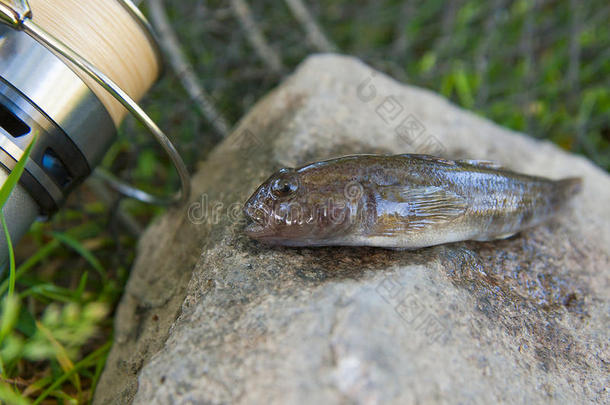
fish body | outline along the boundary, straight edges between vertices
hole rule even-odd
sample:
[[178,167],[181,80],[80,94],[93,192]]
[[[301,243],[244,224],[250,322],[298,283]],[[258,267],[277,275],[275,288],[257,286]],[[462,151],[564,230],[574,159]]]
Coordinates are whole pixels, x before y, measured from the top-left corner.
[[427,155],[404,154],[400,155],[354,155],[313,163],[296,169],[288,168],[279,170],[260,186],[245,204],[244,212],[251,221],[245,232],[253,238],[271,244],[294,246],[323,246],[328,245],[373,246],[400,249],[412,249],[465,240],[485,241],[507,237],[547,220],[561,210],[582,185],[579,178],[555,180],[515,173],[486,161],[453,161]]

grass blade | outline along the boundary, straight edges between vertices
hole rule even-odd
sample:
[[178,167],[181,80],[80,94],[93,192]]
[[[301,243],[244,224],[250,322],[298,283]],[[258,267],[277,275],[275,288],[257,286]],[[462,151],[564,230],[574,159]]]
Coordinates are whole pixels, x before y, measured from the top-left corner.
[[108,340],[108,342],[90,354],[82,360],[75,364],[73,368],[69,371],[65,373],[54,381],[46,390],[42,392],[40,396],[34,401],[34,405],[41,403],[44,399],[68,379],[75,373],[81,369],[91,367],[89,366],[95,365],[99,357],[107,354],[111,347],[112,342]]
[[15,266],[15,260],[14,251],[13,247],[10,233],[8,228],[4,214],[0,207],[0,219],[2,227],[5,237],[7,245],[7,249],[9,254],[9,276],[8,297],[11,297],[13,295],[16,281]]
[[[19,266],[16,270],[14,279],[17,280],[26,272],[38,263],[51,254],[54,250],[60,246],[60,242],[57,240],[53,240],[46,244]],[[0,297],[8,289],[10,280],[6,279],[0,285]]]
[[82,245],[80,241],[64,233],[57,232],[53,232],[52,235],[58,240],[67,246],[71,248],[81,255],[95,270],[99,273],[104,281],[107,277],[105,270],[102,265],[99,261],[87,248]]
[[31,403],[19,393],[13,390],[10,385],[0,380],[0,403],[12,404],[17,405],[26,405]]
[[17,163],[9,175],[3,186],[0,189],[0,208],[3,208],[11,193],[15,186],[18,182],[25,168],[25,165],[30,155],[34,145],[37,139],[37,135],[35,133],[32,140],[25,150],[22,156]]
[[[63,345],[59,342],[47,328],[42,325],[42,323],[37,321],[36,324],[37,327],[42,333],[52,344],[56,351],[56,358],[62,369],[65,373],[69,373],[74,369],[74,365],[72,361],[71,361],[67,352]],[[79,374],[70,373],[70,378],[73,384],[77,390],[79,397],[81,392],[81,387],[80,378]]]
[[9,278],[8,297],[13,296],[16,281],[15,272],[15,263],[14,252],[10,235],[3,212],[3,208],[10,196],[15,186],[18,182],[25,168],[26,163],[30,155],[37,138],[35,133],[32,140],[13,169],[0,189],[0,219],[2,223],[2,227],[6,238],[9,255]]

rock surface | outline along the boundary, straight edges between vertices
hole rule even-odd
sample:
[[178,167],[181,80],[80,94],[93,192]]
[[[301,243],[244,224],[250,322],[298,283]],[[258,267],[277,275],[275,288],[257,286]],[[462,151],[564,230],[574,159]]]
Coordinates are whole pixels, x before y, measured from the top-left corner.
[[[431,92],[398,83],[354,59],[335,55],[318,55],[306,60],[292,77],[256,105],[226,141],[218,147],[200,167],[192,182],[196,194],[188,208],[171,211],[148,229],[116,318],[116,340],[96,393],[95,403],[165,404],[170,403],[292,403],[399,403],[608,403],[610,231],[610,177],[583,158],[568,154],[551,145],[507,130],[456,107]],[[394,153],[427,152],[451,158],[491,159],[515,170],[555,178],[578,175],[584,177],[584,191],[561,218],[506,240],[486,243],[468,242],[404,252],[367,248],[268,248],[244,237],[241,205],[261,181],[277,168],[350,153]]]

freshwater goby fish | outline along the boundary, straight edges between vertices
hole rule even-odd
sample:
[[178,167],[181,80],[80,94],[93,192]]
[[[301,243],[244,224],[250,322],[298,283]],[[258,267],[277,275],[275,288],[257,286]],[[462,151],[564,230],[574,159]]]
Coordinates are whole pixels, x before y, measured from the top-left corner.
[[523,229],[537,225],[555,215],[581,189],[581,178],[554,180],[515,173],[488,161],[461,160],[453,161],[426,155],[404,154],[400,155],[354,155],[314,163],[298,168],[284,168],[275,173],[258,188],[245,204],[244,211],[251,222],[246,228],[246,233],[251,237],[266,243],[291,246],[314,246],[335,245],[368,246],[409,249],[465,240],[485,241],[509,237]]

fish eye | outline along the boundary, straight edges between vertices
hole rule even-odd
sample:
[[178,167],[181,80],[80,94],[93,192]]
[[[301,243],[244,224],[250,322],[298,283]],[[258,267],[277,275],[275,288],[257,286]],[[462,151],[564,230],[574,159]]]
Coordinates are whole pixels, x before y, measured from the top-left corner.
[[291,177],[280,177],[273,182],[271,187],[273,194],[279,197],[286,197],[291,195],[296,192],[297,188],[298,188],[298,184],[295,178]]

